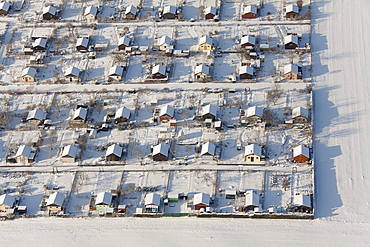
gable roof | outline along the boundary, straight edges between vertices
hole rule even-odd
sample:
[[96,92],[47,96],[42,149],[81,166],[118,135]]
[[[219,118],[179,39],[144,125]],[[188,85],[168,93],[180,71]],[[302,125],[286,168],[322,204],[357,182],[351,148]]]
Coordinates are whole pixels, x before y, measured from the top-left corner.
[[244,154],[245,156],[253,154],[262,157],[262,150],[261,146],[260,146],[256,144],[250,144],[245,147],[245,151]]
[[250,66],[244,65],[246,66],[241,66],[239,69],[239,74],[246,74],[253,75],[254,73],[254,68]]
[[166,35],[164,37],[163,35],[160,39],[158,44],[160,45],[165,44],[170,45],[171,43],[171,38]]
[[244,8],[244,13],[252,13],[257,14],[257,7],[253,5],[249,5]]
[[88,47],[89,39],[90,38],[83,37],[82,38],[78,38],[76,43],[76,47],[79,46]]
[[299,11],[298,6],[293,4],[289,4],[291,5],[287,5],[286,8],[286,13],[293,12],[298,13]]
[[28,113],[27,120],[33,119],[42,120],[46,119],[46,117],[47,113],[43,111],[38,109],[35,109],[33,110]]
[[130,44],[131,39],[129,37],[125,36],[124,36],[120,38],[118,44],[118,46],[122,45],[129,46]]
[[294,74],[299,74],[298,70],[298,66],[297,66],[293,64],[289,64],[285,66],[284,67],[284,74],[291,72],[296,73]]
[[153,147],[152,155],[155,156],[153,155],[161,154],[166,155],[164,156],[168,157],[169,147],[169,145],[167,144],[161,144],[163,143],[159,144]]
[[155,205],[160,206],[160,202],[161,196],[159,194],[155,193],[150,193],[146,195],[145,200],[145,205]]
[[74,120],[78,118],[82,118],[81,119],[85,120],[87,115],[87,109],[83,107],[79,107],[75,112],[73,117],[73,121]]
[[134,5],[130,5],[126,8],[125,13],[126,14],[127,14],[131,13],[135,15],[136,15],[137,11],[137,7],[133,6]]
[[210,13],[216,15],[217,13],[217,11],[215,7],[211,6],[209,7],[207,7],[204,11],[204,13],[205,15]]
[[202,109],[202,116],[206,115],[207,114],[211,114],[215,116],[217,116],[217,107],[213,105],[210,104],[205,106]]
[[294,205],[297,206],[304,206],[311,207],[311,199],[309,195],[299,194],[294,196]]
[[208,71],[210,70],[209,67],[209,66],[202,64],[201,65],[197,65],[195,68],[195,75],[199,73],[205,73],[205,74],[209,75],[210,72]]
[[109,71],[109,76],[113,75],[117,75],[122,76],[123,74],[123,67],[115,65],[116,66],[111,67]]
[[293,43],[297,45],[298,45],[298,36],[296,35],[289,35],[285,37],[284,40],[284,44],[287,44],[292,42]]
[[159,116],[169,115],[170,117],[174,117],[174,111],[175,111],[173,107],[169,105],[166,105],[161,108]]
[[95,201],[95,205],[110,205],[112,201],[112,194],[108,192],[102,192],[98,194]]
[[77,68],[73,66],[68,68],[67,68],[65,72],[64,76],[70,76],[79,77],[80,70]]
[[130,110],[124,107],[122,107],[118,109],[115,114],[115,119],[121,118],[122,117],[128,119],[130,118],[130,114],[131,114]]
[[245,194],[245,206],[258,206],[260,205],[259,200],[259,193],[258,195],[257,191],[253,190],[247,190]]
[[10,8],[11,4],[7,2],[1,2],[0,5],[0,9],[3,10],[7,11],[8,12]]
[[49,13],[53,15],[57,15],[56,14],[57,9],[53,6],[48,6],[43,9],[43,14]]
[[254,36],[246,35],[248,36],[244,36],[241,38],[241,42],[239,43],[244,44],[245,44],[249,43],[253,45],[257,44],[256,43],[256,38]]
[[0,196],[0,205],[5,205],[11,207],[13,206],[14,202],[14,197],[10,195],[6,194],[4,194]]
[[263,108],[262,108],[255,106],[251,106],[253,107],[249,107],[246,112],[246,116],[248,117],[257,116],[262,118],[263,116]]
[[204,36],[200,38],[199,41],[199,45],[206,43],[210,45],[213,45],[213,39],[211,37],[207,36]]
[[89,14],[93,14],[91,15],[96,16],[98,8],[97,10],[97,7],[93,6],[88,6],[85,10],[84,14],[85,16]]
[[65,198],[64,194],[60,193],[61,192],[57,192],[52,194],[51,194],[47,200],[46,206],[51,206],[53,205],[62,206]]
[[201,204],[209,205],[210,203],[210,195],[205,193],[198,193],[194,195],[193,205],[194,203],[194,205]]
[[304,117],[308,119],[309,117],[309,110],[305,108],[299,107],[297,107],[292,110],[292,118],[300,117],[298,116]]
[[25,68],[22,72],[22,75],[20,76],[30,75],[28,76],[35,77],[37,72],[35,68],[31,67],[29,67]]
[[293,150],[293,157],[296,157],[300,155],[304,155],[305,157],[309,158],[309,148],[307,148],[307,147],[303,145],[300,145],[296,147]]
[[21,145],[18,149],[16,154],[15,157],[22,156],[24,156],[28,158],[30,157],[31,159],[31,154],[32,150],[31,147],[30,147],[26,145]]
[[105,157],[106,156],[108,156],[112,154],[116,155],[117,157],[121,157],[122,155],[123,148],[120,145],[116,144],[112,144],[114,145],[110,145],[107,149]]
[[76,157],[79,152],[80,151],[78,147],[73,145],[70,145],[63,147],[63,150],[61,156],[61,157],[65,157],[70,156],[68,157],[76,158]]
[[157,66],[153,67],[152,72],[152,74],[160,73],[161,74],[166,75],[166,67],[161,65],[155,65]]
[[38,38],[33,42],[32,46],[34,47],[39,46],[45,48],[47,43],[47,39],[42,38]]
[[214,156],[215,154],[215,148],[216,150],[215,144],[208,142],[204,144],[203,143],[201,150],[201,155],[205,155],[208,154]]
[[177,8],[173,6],[166,6],[165,8],[164,6],[163,13],[164,14],[169,13],[176,14],[176,12]]

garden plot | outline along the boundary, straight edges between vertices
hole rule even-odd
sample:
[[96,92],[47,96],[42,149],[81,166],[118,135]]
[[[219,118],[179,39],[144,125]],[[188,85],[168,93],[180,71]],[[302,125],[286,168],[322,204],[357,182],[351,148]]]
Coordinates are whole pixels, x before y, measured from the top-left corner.
[[186,4],[182,6],[182,13],[184,14],[184,18],[185,20],[196,19],[194,20],[200,19],[200,2],[195,0],[189,0],[191,1],[186,1]]
[[199,38],[195,32],[195,30],[198,28],[195,26],[187,26],[183,25],[185,26],[180,26],[177,30],[177,35],[175,49],[180,50],[190,50],[191,48],[192,47],[198,44],[198,42]]
[[155,33],[158,30],[155,28],[149,28],[146,26],[142,27],[138,27],[135,31],[133,45],[136,46],[145,46],[152,47],[154,43]]
[[[263,192],[264,184],[264,172],[255,170],[250,170],[246,171],[218,171],[218,183],[219,191],[223,191],[217,193],[215,197],[215,203],[213,206],[217,212],[228,213],[236,213],[235,208],[238,206],[244,206],[245,200],[238,193],[243,191],[243,193],[247,190],[255,190],[259,193]],[[228,189],[237,191],[236,199],[226,199],[225,192]]]
[[[195,66],[201,64],[209,65],[213,63],[213,59],[212,57],[208,57],[205,52],[200,52],[185,58],[174,58],[173,60],[173,64],[171,73],[171,77],[169,79],[170,82],[193,82],[194,80],[194,74]],[[210,74],[212,77],[212,71],[213,71],[212,67],[210,67]]]
[[146,60],[144,56],[131,56],[129,60],[129,65],[126,72],[125,77],[125,82],[130,83],[132,83],[143,82],[148,72],[148,69],[142,64],[145,64],[144,60]]
[[83,14],[83,2],[79,3],[75,3],[74,1],[69,1],[64,5],[64,9],[62,12],[61,19],[65,20],[66,21],[81,21],[81,17]]
[[240,2],[224,2],[223,4],[222,2],[221,16],[221,20],[225,21],[228,20],[239,20],[240,18],[241,5]]
[[155,9],[159,6],[161,6],[162,1],[160,0],[147,0],[143,1],[143,9]]
[[231,53],[227,54],[225,53],[220,57],[215,58],[214,65],[213,81],[220,81],[229,82],[233,81],[236,74],[238,74],[237,67],[240,62],[238,54],[234,53]]

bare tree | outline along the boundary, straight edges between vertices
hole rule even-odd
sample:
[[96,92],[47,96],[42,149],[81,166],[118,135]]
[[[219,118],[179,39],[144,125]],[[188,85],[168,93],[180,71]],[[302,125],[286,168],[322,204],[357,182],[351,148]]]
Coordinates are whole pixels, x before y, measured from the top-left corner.
[[266,126],[270,126],[275,122],[273,121],[277,120],[278,116],[276,113],[268,109],[264,110],[263,118],[266,124]]
[[290,184],[289,179],[286,177],[284,177],[282,181],[282,187],[284,190],[285,191],[289,188]]
[[268,91],[267,92],[267,100],[274,103],[274,105],[275,105],[279,98],[282,96],[283,92],[283,91],[279,85],[275,83],[272,89]]

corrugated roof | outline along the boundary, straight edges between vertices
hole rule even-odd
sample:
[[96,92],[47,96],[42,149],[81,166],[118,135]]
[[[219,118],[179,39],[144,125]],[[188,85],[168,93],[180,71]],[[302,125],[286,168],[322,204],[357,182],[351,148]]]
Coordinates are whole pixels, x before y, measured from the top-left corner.
[[47,39],[41,38],[39,38],[35,40],[32,45],[33,45],[33,47],[39,46],[45,48],[47,43]]
[[263,116],[263,108],[255,106],[251,106],[253,107],[249,107],[246,112],[246,116],[248,117],[257,116],[262,118]]
[[102,192],[98,194],[95,201],[95,205],[110,205],[112,201],[112,194],[108,192]]
[[161,74],[166,75],[166,67],[161,65],[155,65],[157,66],[153,67],[152,72],[152,74],[160,73]]
[[120,157],[122,156],[122,152],[123,148],[119,145],[118,144],[114,144],[108,147],[106,152],[106,156],[108,156],[112,154],[116,155],[116,156]]
[[215,7],[211,6],[209,7],[208,7],[204,10],[204,14],[209,14],[210,13],[216,15],[217,13],[217,11]]
[[48,6],[43,9],[43,14],[48,13],[53,14],[51,15],[56,15],[56,13],[57,9],[53,6]]
[[170,45],[171,43],[171,38],[166,35],[164,36],[162,36],[159,41],[159,45],[166,44]]
[[286,8],[286,13],[293,12],[298,13],[299,11],[298,6],[293,4],[289,4],[291,5],[287,5]]
[[115,119],[117,119],[121,117],[129,119],[130,117],[130,110],[126,109],[128,108],[122,107],[118,109],[115,114]]
[[253,5],[249,5],[244,8],[244,13],[252,13],[257,14],[257,7]]
[[241,39],[241,44],[244,44],[249,43],[253,45],[257,44],[256,43],[256,38],[254,36],[246,35],[248,36],[243,36]]
[[245,152],[244,154],[245,156],[253,154],[262,157],[262,150],[261,146],[260,146],[256,144],[250,144],[245,147]]
[[73,118],[74,119],[78,118],[82,118],[84,120],[86,119],[87,113],[87,109],[83,107],[79,107],[75,112]]
[[201,204],[209,205],[210,203],[210,195],[205,193],[198,193],[194,195],[193,205],[194,203],[194,205]]
[[113,75],[117,75],[122,76],[123,74],[123,67],[115,65],[116,66],[111,67],[109,71],[109,76]]
[[300,155],[304,155],[305,157],[309,158],[309,148],[305,147],[307,146],[301,145],[296,147],[293,150],[293,157],[296,157]]
[[155,205],[160,206],[160,202],[161,196],[159,194],[155,193],[150,193],[146,195],[145,200],[145,205]]
[[135,15],[136,15],[137,11],[137,8],[135,6],[131,5],[130,5],[126,8],[125,13],[126,14],[131,13]]
[[246,66],[241,66],[239,69],[239,74],[246,74],[253,75],[254,73],[254,68],[250,66],[244,65]]
[[166,156],[168,156],[169,145],[167,144],[159,144],[155,146],[154,145],[152,154],[153,156],[157,154],[162,154]]
[[260,205],[259,200],[259,193],[258,195],[257,191],[253,190],[247,190],[245,194],[245,200],[246,198],[245,205],[246,206],[258,206]]
[[129,37],[125,36],[124,36],[120,38],[118,44],[118,46],[122,45],[129,46],[130,44],[131,39]]
[[204,36],[199,39],[199,43],[200,45],[206,43],[210,45],[213,45],[213,39],[211,37],[207,36]]
[[215,116],[217,116],[217,107],[213,105],[210,104],[205,106],[202,109],[202,116],[207,114],[209,113]]
[[299,107],[297,107],[293,109],[292,112],[292,118],[295,118],[300,116],[304,117],[308,119],[309,117],[309,110],[305,108]]
[[293,43],[298,45],[298,36],[296,35],[289,35],[285,37],[284,40],[284,44],[287,44],[292,42]]
[[209,75],[210,71],[209,73],[209,66],[202,64],[201,65],[197,65],[195,68],[195,75],[199,73],[205,73],[205,74]]
[[97,7],[93,6],[88,6],[85,10],[84,15],[93,14],[91,15],[96,16],[98,8],[97,10]]
[[0,205],[5,205],[11,207],[13,206],[14,201],[14,197],[10,195],[6,194],[4,194],[0,196]]
[[311,207],[311,199],[309,195],[299,194],[294,196],[294,205],[297,206],[304,206]]
[[56,205],[58,206],[62,206],[64,201],[65,197],[62,193],[58,192],[51,194],[47,200],[46,206]]
[[285,66],[284,67],[284,74],[291,72],[296,73],[294,74],[299,74],[298,70],[298,66],[297,66],[293,64],[289,64]]
[[168,115],[172,117],[174,117],[174,109],[173,107],[169,105],[166,105],[161,108],[159,116],[162,116],[167,114]]
[[21,76],[29,75],[30,76],[35,77],[37,72],[35,68],[32,67],[28,67],[26,68],[22,71],[22,75]]
[[79,46],[88,47],[89,39],[90,38],[81,37],[83,38],[78,38],[76,43],[76,47]]
[[79,77],[80,70],[77,68],[72,66],[72,67],[67,68],[64,75],[67,76],[72,76]]
[[3,10],[7,11],[8,12],[10,8],[11,4],[7,2],[1,2],[0,5],[0,9]]
[[204,144],[203,143],[201,150],[201,155],[204,155],[206,154],[213,155],[214,157],[215,153],[215,148],[216,150],[215,144],[208,142]]
[[69,156],[75,158],[76,158],[76,157],[80,150],[77,146],[71,145],[69,145],[64,147],[61,155],[63,157]]
[[164,14],[169,13],[176,14],[176,12],[177,8],[173,6],[166,6],[165,8],[164,6],[163,13]]
[[27,120],[34,119],[40,120],[44,120],[46,117],[47,113],[43,111],[38,109],[33,109],[35,110],[30,111],[27,117]]

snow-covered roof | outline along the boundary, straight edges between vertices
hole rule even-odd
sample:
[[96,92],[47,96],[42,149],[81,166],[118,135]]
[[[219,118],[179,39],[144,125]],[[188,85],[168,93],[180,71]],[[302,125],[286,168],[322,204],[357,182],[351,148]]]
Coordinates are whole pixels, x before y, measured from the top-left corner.
[[35,68],[31,67],[29,67],[25,68],[22,72],[22,75],[20,76],[30,75],[28,76],[35,77],[37,72]]
[[131,39],[129,37],[125,36],[124,36],[120,38],[118,44],[118,46],[122,45],[129,46],[130,44]]
[[241,66],[239,69],[239,74],[246,74],[253,75],[254,73],[254,68],[250,66],[244,65],[246,66]]
[[0,5],[0,9],[3,10],[7,11],[8,12],[11,5],[9,4],[11,3],[5,2],[1,2]]
[[195,69],[194,73],[196,74],[200,73],[204,73],[208,75],[209,75],[210,71],[209,73],[209,66],[202,64],[201,65],[197,65],[195,68]]
[[166,75],[166,67],[161,65],[157,65],[155,66],[154,66],[152,70],[152,74],[160,73],[161,74]]
[[298,70],[298,66],[297,66],[293,64],[289,64],[285,66],[284,67],[284,74],[291,72],[296,73],[294,74],[299,74]]
[[177,8],[173,6],[166,6],[165,8],[164,6],[163,13],[163,14],[170,13],[176,14],[176,12]]
[[109,71],[109,76],[113,75],[117,75],[122,76],[123,72],[123,67],[115,65],[116,66],[111,67]]
[[47,206],[55,205],[60,206],[62,206],[65,198],[64,194],[60,193],[61,192],[58,192],[51,194],[47,200],[46,205]]
[[293,12],[298,13],[299,11],[298,6],[293,4],[290,4],[286,6],[286,13]]
[[115,119],[121,118],[122,117],[128,119],[130,118],[130,110],[124,107],[122,107],[118,109],[115,114]]
[[91,15],[96,16],[98,8],[97,10],[97,7],[93,6],[88,6],[85,10],[84,15],[93,14]]
[[249,5],[244,8],[244,13],[252,13],[257,14],[257,7],[253,5]]
[[284,44],[285,44],[292,43],[290,42],[297,44],[298,46],[298,36],[296,35],[289,35],[285,37],[284,40]]
[[29,158],[34,158],[34,154],[35,155],[32,151],[31,147],[30,147],[26,145],[21,145],[18,149],[15,157],[23,156]]
[[216,150],[215,144],[208,142],[204,144],[203,143],[201,150],[201,155],[204,155],[206,154],[213,155],[214,157],[215,153],[215,148]]
[[44,120],[46,117],[47,113],[43,111],[38,109],[35,109],[33,110],[28,113],[27,120],[34,119],[40,120]]
[[76,47],[79,46],[88,47],[89,39],[85,37],[81,37],[83,38],[78,38],[76,43]]
[[194,203],[194,205],[201,204],[209,205],[210,201],[210,195],[205,193],[198,193],[194,195],[193,205]]
[[169,105],[166,105],[161,108],[159,116],[170,115],[168,116],[174,117],[174,109],[173,107]]
[[309,195],[299,194],[294,196],[294,205],[297,206],[304,206],[311,207],[311,200]]
[[246,35],[248,36],[243,36],[241,39],[240,45],[241,44],[245,44],[249,43],[253,45],[257,44],[256,43],[256,38],[254,36]]
[[70,156],[68,157],[76,158],[76,157],[79,152],[80,151],[78,147],[73,145],[69,145],[64,147],[61,155],[63,157]]
[[293,157],[296,157],[300,155],[304,155],[304,156],[309,158],[309,148],[307,148],[307,147],[303,145],[300,145],[294,148],[293,149]]
[[305,108],[299,107],[297,107],[292,110],[292,118],[300,117],[304,117],[308,119],[309,117],[309,110]]
[[209,113],[215,116],[217,116],[217,107],[213,105],[210,104],[205,106],[202,109],[202,116],[203,116]]
[[78,118],[80,118],[84,120],[86,119],[87,113],[87,109],[83,107],[79,107],[75,112],[73,118],[74,120]]
[[204,10],[204,14],[209,14],[210,13],[216,15],[217,13],[217,11],[215,7],[211,6],[209,7],[208,7]]
[[155,205],[160,206],[160,202],[161,196],[159,194],[155,193],[150,193],[146,195],[145,200],[145,205]]
[[152,154],[153,156],[157,154],[162,154],[166,156],[168,156],[169,145],[167,144],[161,144],[163,143],[159,144],[153,147],[153,151]]
[[78,77],[80,72],[81,71],[77,68],[72,66],[72,67],[67,68],[64,75],[67,76],[73,76]]
[[39,46],[45,48],[47,43],[47,39],[41,38],[39,38],[35,40],[32,45],[33,45],[33,47]]
[[5,205],[11,207],[13,206],[14,201],[14,197],[10,195],[6,194],[4,194],[0,196],[0,205]]
[[171,43],[171,38],[166,35],[164,37],[163,35],[160,39],[158,44],[160,45],[165,44],[170,45]]
[[211,37],[207,36],[204,36],[199,39],[199,44],[203,44],[206,43],[210,45],[213,45],[213,39]]
[[261,146],[260,146],[256,144],[250,144],[245,147],[245,151],[244,155],[246,156],[252,154],[260,156],[262,156],[262,150]]
[[245,194],[245,206],[258,206],[260,205],[259,200],[259,193],[258,195],[257,191],[253,190],[247,190]]
[[110,205],[112,201],[112,194],[108,192],[102,192],[98,194],[95,201],[95,205]]
[[48,13],[53,14],[51,15],[56,15],[56,13],[57,9],[53,6],[48,6],[43,9],[43,14]]
[[263,116],[263,108],[255,106],[251,106],[253,107],[249,107],[246,112],[246,116],[248,117],[257,116],[262,118]]
[[122,151],[123,149],[120,145],[116,144],[114,144],[110,146],[107,148],[106,155],[104,156],[108,156],[112,154],[113,154],[119,157],[123,156],[122,155]]
[[136,15],[137,11],[137,7],[133,6],[134,5],[130,5],[126,8],[125,13],[126,14],[127,14],[131,13],[135,15]]

